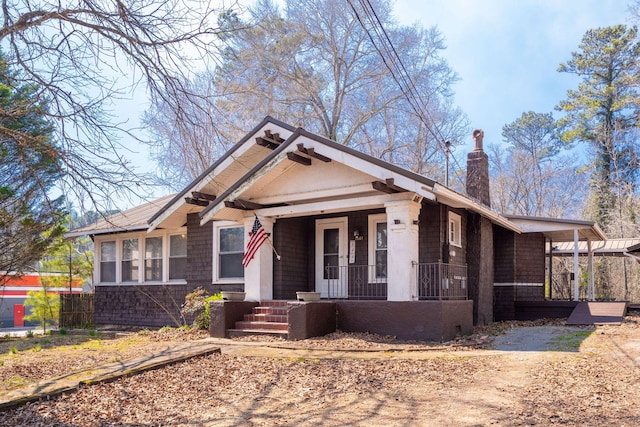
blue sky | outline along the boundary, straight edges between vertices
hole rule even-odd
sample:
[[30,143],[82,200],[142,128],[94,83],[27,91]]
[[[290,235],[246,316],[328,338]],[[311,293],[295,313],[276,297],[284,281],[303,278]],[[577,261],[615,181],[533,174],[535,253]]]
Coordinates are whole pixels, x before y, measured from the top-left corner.
[[[462,79],[455,85],[455,103],[468,115],[473,129],[480,128],[485,131],[485,145],[500,143],[502,126],[515,120],[524,112],[532,110],[541,113],[552,112],[555,105],[564,98],[567,90],[576,87],[578,80],[573,76],[556,71],[559,64],[570,59],[571,52],[577,50],[583,34],[589,29],[619,24],[630,24],[627,9],[632,0],[395,0],[394,15],[402,25],[417,23],[425,27],[437,26],[445,39],[447,48],[441,53]],[[136,153],[125,153],[141,171],[152,171],[156,167],[145,161],[147,148],[133,143]],[[455,156],[463,162],[473,145],[470,135],[456,151]],[[141,115],[141,105],[147,106],[139,100],[129,102],[123,111],[137,110]],[[167,189],[155,189],[153,197],[166,194]],[[134,114],[128,114],[133,126],[137,120]],[[120,205],[134,205],[138,202],[128,200]]]
[[[578,80],[574,76],[556,71],[560,63],[571,59],[571,51],[577,51],[583,35],[588,29],[619,24],[631,25],[627,9],[632,0],[396,0],[394,13],[402,24],[418,23],[425,27],[436,26],[445,38],[447,48],[442,54],[462,80],[454,86],[456,103],[469,117],[473,129],[480,128],[485,131],[485,144],[501,143],[502,126],[512,122],[528,110],[542,113],[553,112],[554,106],[565,97],[567,90],[576,88]],[[464,157],[473,144],[470,134],[463,147]],[[456,157],[461,158],[461,153],[457,152]]]

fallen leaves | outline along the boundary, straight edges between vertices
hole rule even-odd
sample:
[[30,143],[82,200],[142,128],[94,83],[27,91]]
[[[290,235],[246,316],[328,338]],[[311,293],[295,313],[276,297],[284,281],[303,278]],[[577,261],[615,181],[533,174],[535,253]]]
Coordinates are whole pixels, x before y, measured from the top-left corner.
[[[213,354],[104,384],[89,386],[51,400],[34,403],[0,414],[0,425],[48,426],[177,425],[227,426],[360,425],[408,426],[417,425],[488,425],[507,426],[540,425],[599,426],[640,424],[640,327],[633,316],[619,327],[600,327],[571,352],[481,352],[478,347],[489,346],[493,334],[521,327],[526,324],[499,325],[477,331],[475,335],[446,344],[438,343],[401,342],[389,337],[338,332],[327,337],[291,343],[282,341],[273,344],[328,349],[379,350],[381,357],[376,359],[328,359],[252,357],[229,354]],[[384,352],[392,348],[433,352],[436,356],[425,360],[403,360],[384,358]],[[147,345],[163,338],[154,336],[144,343],[133,346],[139,351]],[[446,348],[449,356],[437,357],[441,348]],[[177,331],[175,340],[187,339]],[[450,349],[458,349],[453,358]]]

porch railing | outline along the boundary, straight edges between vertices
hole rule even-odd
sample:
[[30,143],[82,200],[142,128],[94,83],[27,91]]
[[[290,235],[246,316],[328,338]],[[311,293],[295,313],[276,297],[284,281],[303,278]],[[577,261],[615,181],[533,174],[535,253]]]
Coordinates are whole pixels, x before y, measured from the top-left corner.
[[387,288],[386,277],[380,277],[380,273],[376,274],[376,265],[350,265],[348,266],[329,266],[325,267],[325,271],[328,287],[328,297],[331,299],[341,298],[371,300],[387,300]]
[[[387,300],[387,280],[375,265],[350,265],[348,266],[326,266],[325,271],[328,288],[328,298],[333,299],[341,298],[369,300]],[[416,266],[419,299],[425,300],[438,299],[468,299],[467,280],[467,265],[456,265],[440,263],[424,263]]]
[[438,300],[445,299],[468,299],[468,286],[467,266],[442,263],[422,263],[417,266],[419,297],[420,299],[429,300],[434,299]]

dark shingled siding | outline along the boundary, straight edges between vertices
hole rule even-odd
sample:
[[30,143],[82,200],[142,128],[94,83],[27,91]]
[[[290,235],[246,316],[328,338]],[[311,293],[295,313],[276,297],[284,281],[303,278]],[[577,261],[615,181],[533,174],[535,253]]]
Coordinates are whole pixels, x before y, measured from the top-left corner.
[[201,286],[210,285],[213,277],[212,267],[213,247],[213,225],[211,221],[202,226],[200,224],[199,214],[193,213],[187,216],[187,280],[188,284],[194,287]]

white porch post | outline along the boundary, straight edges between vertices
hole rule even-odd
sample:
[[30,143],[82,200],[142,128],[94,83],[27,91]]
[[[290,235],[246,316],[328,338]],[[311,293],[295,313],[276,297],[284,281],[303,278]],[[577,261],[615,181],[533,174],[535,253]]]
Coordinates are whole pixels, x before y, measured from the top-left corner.
[[579,301],[579,236],[578,229],[574,229],[574,301]]
[[[269,241],[265,241],[258,250],[254,257],[244,271],[244,285],[246,296],[246,300],[258,301],[269,300],[273,299],[273,258],[272,249]],[[244,218],[245,242],[245,250],[250,238],[249,233],[252,229],[255,219],[254,215]],[[266,233],[269,233],[272,237],[274,220],[271,218],[261,217],[259,219]]]
[[387,301],[405,301],[418,300],[417,271],[419,241],[418,224],[418,216],[422,205],[411,200],[402,200],[385,203],[387,218]]
[[587,240],[588,260],[588,300],[592,302],[595,298],[594,286],[593,263],[593,253],[592,249],[591,240],[589,239]]

